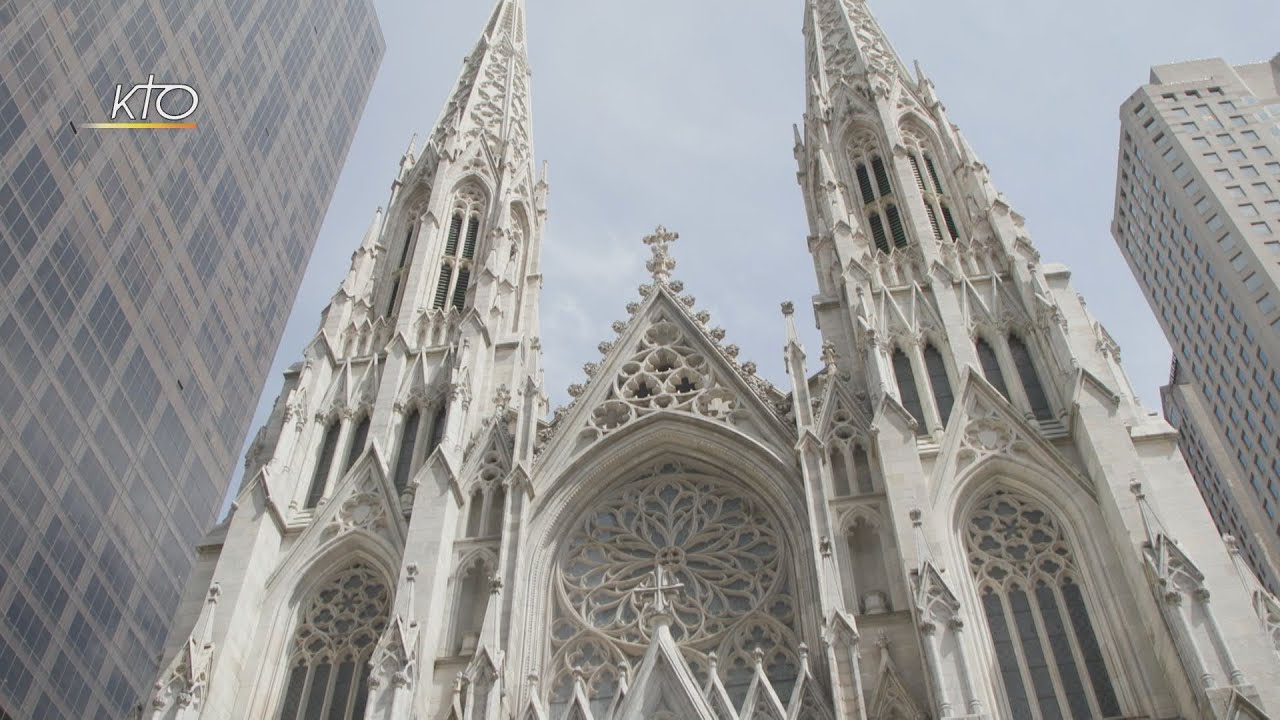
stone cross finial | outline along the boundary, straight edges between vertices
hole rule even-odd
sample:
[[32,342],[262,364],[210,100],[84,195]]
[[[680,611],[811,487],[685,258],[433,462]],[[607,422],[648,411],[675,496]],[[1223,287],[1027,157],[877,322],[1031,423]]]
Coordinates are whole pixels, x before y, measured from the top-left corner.
[[667,594],[672,591],[678,592],[685,587],[683,583],[670,578],[663,564],[658,564],[653,572],[649,574],[651,584],[643,585],[637,588],[634,592],[640,595],[653,595],[654,599],[651,605],[655,613],[665,614],[670,606],[670,602]]
[[654,233],[644,238],[643,242],[651,248],[653,256],[647,263],[647,268],[651,273],[655,282],[665,284],[670,281],[671,273],[676,268],[676,261],[670,254],[670,245],[680,238],[678,233],[669,232],[664,226],[658,226]]

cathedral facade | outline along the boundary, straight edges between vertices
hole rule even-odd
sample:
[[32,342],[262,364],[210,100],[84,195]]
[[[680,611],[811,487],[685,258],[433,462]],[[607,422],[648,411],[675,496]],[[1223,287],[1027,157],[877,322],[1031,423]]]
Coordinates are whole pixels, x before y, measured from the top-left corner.
[[1166,422],[1140,407],[1112,340],[1072,289],[1067,268],[1042,262],[1023,225],[945,111],[928,78],[903,66],[862,0],[805,0],[808,105],[794,144],[819,290],[812,303],[824,343],[819,357],[807,358],[795,333],[795,307],[782,306],[788,388],[762,379],[673,276],[675,234],[661,228],[648,238],[651,277],[567,406],[551,411],[543,386],[539,339],[540,256],[548,189],[533,160],[524,0],[500,0],[432,135],[402,157],[386,212],[379,211],[248,457],[246,479],[228,519],[205,539],[169,645],[170,656],[143,714],[156,719],[405,720],[846,720],[1280,717],[1280,605],[1243,566],[1233,539],[1219,537]]

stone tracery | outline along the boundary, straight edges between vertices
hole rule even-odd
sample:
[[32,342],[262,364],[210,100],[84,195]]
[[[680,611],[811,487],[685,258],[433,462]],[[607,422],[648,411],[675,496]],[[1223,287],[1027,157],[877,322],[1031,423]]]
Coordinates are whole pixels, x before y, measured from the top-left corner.
[[709,358],[696,349],[676,323],[663,314],[647,329],[633,354],[622,366],[613,382],[608,398],[593,413],[589,424],[601,437],[634,420],[662,410],[680,410],[733,424],[740,409],[740,403],[735,393],[718,382]]
[[662,565],[673,581],[684,586],[681,595],[669,595],[672,633],[695,674],[705,679],[711,651],[718,654],[720,671],[731,693],[744,694],[754,668],[753,651],[763,649],[766,672],[781,687],[794,681],[799,663],[795,657],[793,583],[781,530],[765,506],[719,478],[674,463],[667,464],[605,496],[580,517],[564,543],[555,572],[551,646],[555,675],[552,685],[552,703],[566,702],[572,691],[574,667],[582,668],[591,696],[602,697],[615,691],[619,665],[635,666],[652,638],[643,591],[656,566]]

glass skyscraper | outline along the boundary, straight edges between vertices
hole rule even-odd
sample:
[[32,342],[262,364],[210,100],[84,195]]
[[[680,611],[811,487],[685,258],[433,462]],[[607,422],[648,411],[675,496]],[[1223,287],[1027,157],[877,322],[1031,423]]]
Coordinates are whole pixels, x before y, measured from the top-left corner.
[[[0,0],[0,718],[123,718],[142,699],[153,674],[198,538],[214,521],[260,391],[385,47],[371,0]],[[117,87],[145,83],[152,74],[158,83],[190,84],[200,95],[191,130],[90,129],[87,124],[109,121]]]

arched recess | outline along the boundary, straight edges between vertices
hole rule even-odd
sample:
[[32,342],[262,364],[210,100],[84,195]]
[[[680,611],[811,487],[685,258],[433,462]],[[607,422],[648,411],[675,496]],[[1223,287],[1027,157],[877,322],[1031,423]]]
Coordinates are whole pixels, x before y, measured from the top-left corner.
[[847,610],[858,615],[879,615],[903,609],[905,605],[905,589],[899,580],[900,574],[896,569],[901,567],[892,530],[874,507],[858,506],[841,515],[839,524],[841,541],[839,548],[844,579],[842,585]]
[[[254,682],[253,690],[236,713],[237,717],[281,718],[292,669],[292,652],[308,601],[318,593],[337,571],[360,564],[387,589],[388,602],[386,616],[376,618],[375,644],[386,626],[395,598],[399,559],[386,542],[360,530],[343,535],[317,547],[304,562],[298,562],[298,556],[291,556],[268,580],[262,607],[275,610],[263,613],[257,631],[252,635],[256,640],[251,676],[238,680]],[[357,665],[356,681],[368,676],[367,660]]]
[[[951,577],[974,628],[971,638],[991,674],[989,679],[1002,714],[1012,718],[1032,717],[1029,706],[1052,715],[1055,703],[1063,718],[1121,716],[1145,712],[1150,668],[1158,666],[1149,643],[1136,618],[1124,579],[1104,571],[1115,552],[1095,497],[1080,482],[1052,469],[997,456],[975,465],[956,479],[955,489],[936,506],[951,508],[951,564],[967,571]],[[1037,567],[1020,575],[990,558],[1003,552],[987,537],[995,537],[1036,557]],[[1080,699],[1073,700],[1072,681],[1063,679],[1073,666],[1079,679]]]
[[484,238],[489,218],[489,191],[477,178],[468,178],[458,183],[451,195],[444,225],[444,235],[439,264],[431,299],[431,308],[438,310],[455,309],[459,311],[463,309],[468,289],[475,269],[476,257],[483,257],[484,248],[479,247]]
[[[575,460],[573,466],[543,489],[531,511],[529,560],[522,569],[532,594],[519,673],[539,669],[542,695],[554,704],[563,690],[564,672],[576,664],[588,667],[588,685],[599,700],[616,689],[616,665],[626,662],[634,672],[649,640],[636,618],[643,615],[645,604],[629,594],[662,561],[676,579],[691,588],[677,604],[673,632],[695,674],[705,678],[710,650],[720,654],[720,675],[732,692],[745,693],[755,644],[766,651],[766,666],[783,669],[775,683],[779,693],[788,692],[794,677],[786,677],[786,668],[798,659],[798,642],[816,640],[820,619],[806,610],[816,603],[816,577],[809,551],[796,540],[808,536],[801,485],[793,470],[753,440],[724,425],[693,417],[656,415],[633,423]],[[744,589],[715,598],[714,588],[727,586],[718,575],[728,567],[690,571],[689,548],[703,547],[701,542],[659,542],[666,534],[634,531],[631,516],[619,508],[644,506],[641,497],[651,501],[656,517],[639,512],[649,528],[667,528],[672,539],[680,534],[666,525],[667,510],[682,502],[696,509],[684,533],[704,537],[708,548],[731,539],[730,554],[748,547],[765,548],[754,569],[746,562],[736,566]],[[577,581],[594,568],[578,564],[586,550],[606,546],[597,540],[601,529],[614,521],[629,540],[612,542],[602,562],[614,604],[600,603]],[[613,607],[587,623],[580,608]],[[728,522],[725,514],[752,518]],[[764,597],[776,600],[765,613]]]
[[478,549],[458,559],[452,579],[452,601],[449,643],[445,654],[457,656],[472,655],[477,649],[490,597],[490,589],[497,572],[497,557],[487,549]]

